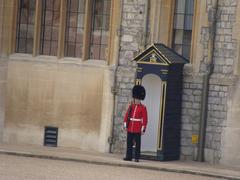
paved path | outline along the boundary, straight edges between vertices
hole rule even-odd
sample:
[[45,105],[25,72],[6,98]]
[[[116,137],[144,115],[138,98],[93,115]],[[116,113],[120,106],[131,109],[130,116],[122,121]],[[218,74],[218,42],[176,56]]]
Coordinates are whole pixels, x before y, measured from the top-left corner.
[[75,162],[54,160],[25,157],[6,155],[1,154],[0,157],[0,179],[5,180],[76,180],[80,179],[87,180],[157,180],[176,180],[174,179],[183,180],[216,180],[219,178],[214,178],[203,176],[194,175],[178,173],[174,173],[133,168],[112,166],[98,165]]
[[168,162],[150,161],[142,160],[138,163],[132,162],[127,162],[123,161],[121,155],[97,153],[95,152],[90,152],[80,151],[79,149],[67,148],[62,148],[60,147],[56,148],[39,146],[19,145],[0,144],[0,154],[22,156],[39,158],[48,159],[61,160],[73,162],[93,164],[98,165],[108,165],[114,167],[126,167],[130,168],[160,171],[171,172],[186,174],[192,174],[201,175],[209,177],[219,178],[236,179],[240,179],[240,169],[231,167],[215,166],[206,163],[202,163],[191,161],[174,161]]

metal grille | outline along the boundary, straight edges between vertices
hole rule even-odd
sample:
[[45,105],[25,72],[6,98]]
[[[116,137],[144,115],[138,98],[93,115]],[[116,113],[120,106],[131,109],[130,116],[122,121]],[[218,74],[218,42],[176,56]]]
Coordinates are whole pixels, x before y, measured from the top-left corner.
[[40,50],[40,54],[47,55],[55,56],[57,55],[58,43],[59,22],[60,20],[60,2],[62,1],[56,0],[43,0],[42,3],[42,13],[41,32],[41,37],[40,42],[41,46]]
[[36,3],[35,5],[35,0],[19,0],[18,5],[17,25],[16,38],[16,52],[19,53],[32,53],[33,49],[33,41],[34,27],[35,9]]
[[44,141],[44,146],[51,146],[55,147],[57,146],[58,132],[58,128],[56,127],[51,127],[47,126],[46,128],[45,126]]
[[191,46],[192,27],[194,4],[194,0],[176,0],[175,12],[174,16],[174,20],[173,39],[173,49],[177,52],[182,55],[186,58],[189,59]]
[[108,45],[109,29],[110,12],[111,6],[111,0],[95,0],[93,4],[93,8],[92,15],[93,18],[92,23],[91,34],[90,53],[90,58],[93,59],[99,59],[103,60],[106,59],[105,52],[107,45]]
[[84,31],[84,27],[85,7],[85,0],[68,0],[67,9],[67,18],[66,29],[65,48],[65,56],[70,57],[82,57],[83,37]]

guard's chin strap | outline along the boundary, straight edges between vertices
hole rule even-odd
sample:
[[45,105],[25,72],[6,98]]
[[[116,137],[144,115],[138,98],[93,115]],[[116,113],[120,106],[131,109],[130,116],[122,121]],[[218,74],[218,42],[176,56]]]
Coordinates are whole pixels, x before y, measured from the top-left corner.
[[[135,101],[135,97],[133,100],[134,105],[135,103],[136,105]],[[141,102],[141,100],[139,104],[142,105]]]

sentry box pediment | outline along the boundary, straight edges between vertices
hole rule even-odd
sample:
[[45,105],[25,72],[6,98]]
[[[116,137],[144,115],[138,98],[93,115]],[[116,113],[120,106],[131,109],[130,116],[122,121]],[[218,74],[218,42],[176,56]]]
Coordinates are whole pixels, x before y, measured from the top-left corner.
[[182,71],[182,69],[183,65],[189,62],[187,59],[180,55],[175,52],[175,51],[161,43],[155,43],[150,46],[145,50],[136,56],[132,61],[136,61],[137,63],[137,79],[141,79],[143,75],[153,73],[153,74],[157,74],[163,80],[167,80],[168,74],[170,73],[174,73],[178,74],[179,72],[176,71]]
[[141,158],[153,159],[163,161],[180,159],[180,141],[181,119],[182,90],[183,68],[184,64],[189,61],[175,52],[173,50],[162,44],[152,44],[152,45],[135,57],[133,60],[137,62],[137,70],[135,84],[142,84],[146,90],[146,97],[142,104],[147,105],[149,121],[147,129],[152,132],[146,132],[144,136],[142,137]]
[[133,59],[133,61],[137,61],[137,63],[142,63],[159,65],[163,65],[178,64],[183,64],[188,63],[188,60],[171,49],[163,44],[159,43],[155,43],[150,46],[144,51],[142,52]]

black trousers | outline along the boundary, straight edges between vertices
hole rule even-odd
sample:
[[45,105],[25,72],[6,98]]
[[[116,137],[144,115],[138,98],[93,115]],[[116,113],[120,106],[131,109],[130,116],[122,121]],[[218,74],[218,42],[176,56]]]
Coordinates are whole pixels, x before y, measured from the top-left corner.
[[135,159],[139,159],[140,155],[141,139],[141,133],[132,133],[128,132],[127,135],[127,147],[126,158],[131,159],[132,159],[133,141],[134,143],[134,140],[136,144],[135,149]]

